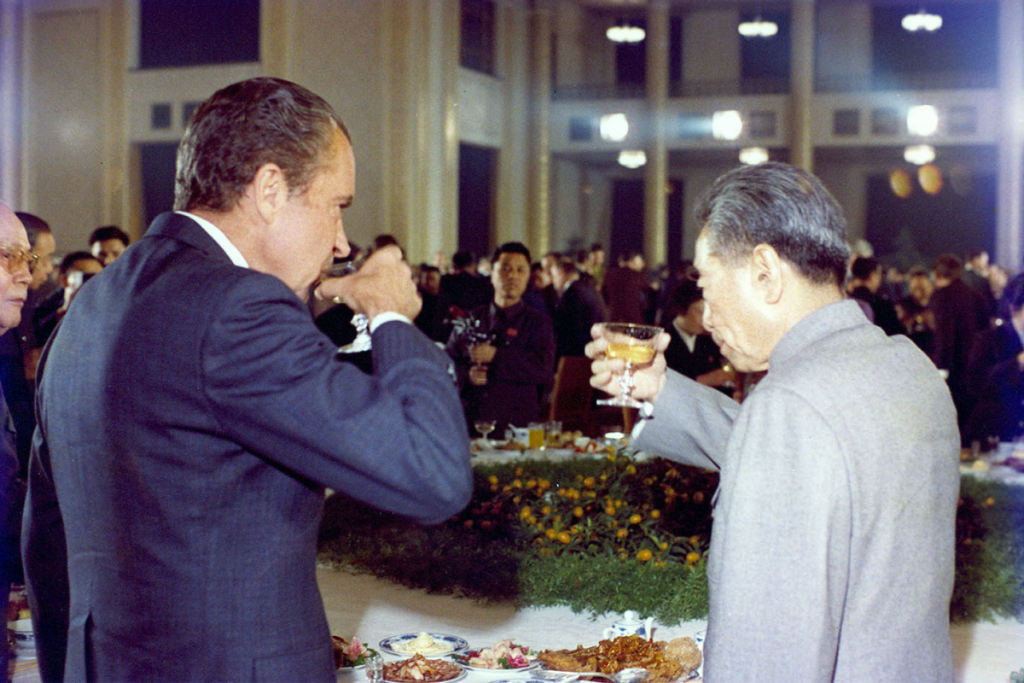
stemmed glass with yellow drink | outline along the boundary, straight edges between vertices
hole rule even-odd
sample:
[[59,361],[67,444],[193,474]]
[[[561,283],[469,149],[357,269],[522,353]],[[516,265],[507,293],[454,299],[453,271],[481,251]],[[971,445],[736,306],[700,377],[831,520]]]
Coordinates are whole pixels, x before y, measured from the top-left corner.
[[625,360],[625,370],[619,378],[620,396],[598,400],[598,404],[603,405],[640,408],[643,404],[632,397],[632,393],[635,383],[633,376],[634,369],[641,368],[651,363],[655,357],[657,337],[663,332],[661,327],[628,323],[602,323],[600,327],[602,336],[609,343],[605,353],[608,358]]

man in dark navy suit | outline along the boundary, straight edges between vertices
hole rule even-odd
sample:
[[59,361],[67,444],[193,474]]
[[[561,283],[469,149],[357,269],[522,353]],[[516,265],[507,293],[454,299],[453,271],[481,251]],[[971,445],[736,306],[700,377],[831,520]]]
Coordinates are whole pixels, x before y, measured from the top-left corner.
[[[38,426],[34,440],[23,548],[43,680],[179,681],[212,680],[335,681],[332,646],[315,572],[316,543],[326,487],[424,523],[438,523],[463,508],[471,492],[468,444],[460,405],[444,354],[409,322],[420,310],[415,287],[397,246],[381,249],[354,275],[320,282],[326,266],[349,251],[341,217],[354,198],[354,155],[346,128],[328,103],[302,87],[279,79],[256,78],[226,87],[197,108],[178,150],[175,211],[157,218],[145,236],[81,288],[39,365]],[[314,326],[306,301],[313,287],[318,297],[336,297],[371,320],[373,375],[336,360],[335,345]]]

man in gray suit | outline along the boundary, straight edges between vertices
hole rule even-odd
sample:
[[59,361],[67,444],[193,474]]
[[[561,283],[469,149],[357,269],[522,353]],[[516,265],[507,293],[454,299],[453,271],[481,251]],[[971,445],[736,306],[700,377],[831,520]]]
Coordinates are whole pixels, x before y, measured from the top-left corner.
[[[446,355],[410,323],[420,308],[409,268],[394,245],[377,251],[356,275],[319,282],[331,259],[349,253],[341,216],[354,198],[354,156],[347,130],[330,105],[310,91],[280,79],[256,78],[226,87],[197,108],[178,150],[175,212],[159,216],[144,237],[82,287],[47,347],[39,367],[38,420],[30,469],[23,552],[43,680],[178,681],[218,680],[335,681],[331,639],[314,569],[325,487],[427,524],[443,521],[466,505],[472,489],[465,424]],[[336,346],[315,327],[305,300],[312,286],[320,297],[338,297],[371,320],[373,372],[368,375],[336,358]]]
[[[933,363],[905,337],[888,337],[841,293],[847,254],[841,209],[815,177],[788,165],[772,163],[734,170],[718,179],[697,210],[703,229],[696,242],[696,265],[706,301],[704,324],[731,363],[742,372],[769,371],[741,405],[674,372],[666,372],[663,355],[637,376],[636,395],[647,400],[635,445],[644,451],[721,471],[708,564],[710,598],[704,681],[952,681],[953,675],[948,613],[954,573],[955,512],[958,496],[958,436],[952,400]],[[605,340],[598,338],[587,346],[594,363],[593,385],[614,394],[622,363],[604,358]]]

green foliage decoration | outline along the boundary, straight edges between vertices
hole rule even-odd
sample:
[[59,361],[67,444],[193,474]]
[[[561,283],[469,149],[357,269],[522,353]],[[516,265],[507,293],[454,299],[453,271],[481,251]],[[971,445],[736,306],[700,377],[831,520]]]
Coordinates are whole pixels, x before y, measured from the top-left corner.
[[[443,524],[426,528],[337,494],[327,500],[320,535],[320,561],[383,577],[407,586],[489,601],[513,601],[520,606],[565,605],[597,615],[634,609],[667,625],[707,616],[706,556],[711,529],[711,501],[718,482],[717,474],[659,459],[639,460],[626,448],[602,458],[582,458],[560,462],[533,460],[475,467],[474,495],[466,509]],[[955,587],[950,612],[952,620],[966,622],[1024,615],[1024,492],[964,475],[957,517]]]

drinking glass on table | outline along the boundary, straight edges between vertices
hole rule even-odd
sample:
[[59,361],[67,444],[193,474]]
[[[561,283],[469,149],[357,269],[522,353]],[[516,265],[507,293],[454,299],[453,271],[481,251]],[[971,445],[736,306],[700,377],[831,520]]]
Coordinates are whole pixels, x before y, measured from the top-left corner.
[[365,656],[366,674],[369,683],[381,683],[383,680],[383,660],[381,654],[371,649]]
[[487,438],[488,434],[495,430],[496,426],[496,421],[492,419],[492,420],[479,419],[474,421],[474,427],[477,432],[480,433],[486,446],[490,446],[490,442]]
[[[360,313],[355,313],[351,321],[356,330],[356,335],[352,342],[338,348],[338,353],[355,353],[369,350],[371,346],[371,337],[369,331],[369,321],[367,315]],[[342,277],[356,273],[360,266],[353,260],[349,260],[333,264],[324,274],[324,277]],[[342,303],[341,298],[335,297],[334,302],[338,304]]]
[[619,378],[620,396],[596,401],[600,405],[640,408],[643,404],[632,397],[632,391],[635,385],[633,369],[648,365],[653,361],[656,351],[655,346],[658,336],[664,331],[661,327],[628,323],[600,323],[601,335],[607,340],[608,346],[605,353],[608,358],[617,358],[625,360],[625,370]]

